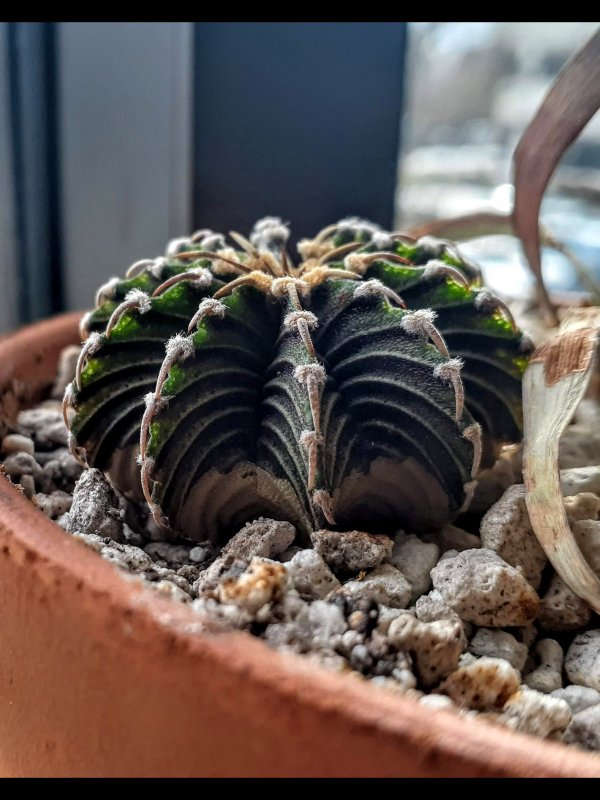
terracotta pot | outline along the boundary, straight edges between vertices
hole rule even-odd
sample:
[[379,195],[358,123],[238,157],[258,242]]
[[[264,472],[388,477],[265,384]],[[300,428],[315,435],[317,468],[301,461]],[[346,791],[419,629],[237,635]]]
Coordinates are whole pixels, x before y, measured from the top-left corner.
[[[276,653],[243,632],[220,633],[190,610],[129,579],[51,522],[4,478],[0,478],[0,776],[600,776],[600,758],[553,743],[546,743],[447,712],[424,709],[415,702],[347,676],[331,674],[298,657]],[[0,342],[0,386],[6,388],[14,378],[39,387],[51,379],[61,347],[76,340],[77,315],[69,315],[27,328]]]

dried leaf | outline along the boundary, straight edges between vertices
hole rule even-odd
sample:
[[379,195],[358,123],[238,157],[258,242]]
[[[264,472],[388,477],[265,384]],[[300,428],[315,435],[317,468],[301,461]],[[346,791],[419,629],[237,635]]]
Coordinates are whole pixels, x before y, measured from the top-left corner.
[[469,214],[429,221],[413,227],[407,231],[409,235],[417,239],[423,236],[429,235],[456,241],[464,241],[487,236],[500,235],[515,235],[511,215],[495,212],[478,212]]
[[569,313],[561,325],[558,335],[538,348],[533,355],[523,380],[524,432],[523,472],[526,491],[526,501],[533,530],[556,571],[569,587],[600,614],[600,580],[592,570],[579,549],[568,524],[561,491],[558,464],[559,440],[583,396],[591,375],[596,342],[600,328],[600,308],[576,309]]
[[514,174],[515,196],[513,215],[514,228],[520,239],[529,264],[537,280],[540,298],[547,311],[554,313],[543,282],[540,255],[539,213],[544,191],[562,156],[600,106],[600,29],[590,40],[563,68],[554,82],[532,121],[521,138],[514,155]]

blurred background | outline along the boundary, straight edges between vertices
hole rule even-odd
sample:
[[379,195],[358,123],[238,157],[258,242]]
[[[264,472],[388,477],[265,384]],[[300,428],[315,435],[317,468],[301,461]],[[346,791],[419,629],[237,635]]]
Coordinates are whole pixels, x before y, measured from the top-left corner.
[[[468,23],[0,23],[0,333],[59,311],[90,307],[96,287],[140,258],[161,254],[168,239],[202,227],[247,232],[256,218],[270,213],[291,222],[296,239],[346,215],[363,215],[389,228],[477,210],[510,210],[512,199],[510,163],[515,144],[562,65],[595,31],[599,23]],[[600,278],[600,117],[595,117],[569,151],[551,185],[542,210],[543,222]],[[511,297],[525,297],[532,285],[517,243],[509,237],[490,237],[466,244],[463,249],[482,263],[489,283]],[[545,280],[553,291],[578,291],[577,277],[560,252],[543,252]]]

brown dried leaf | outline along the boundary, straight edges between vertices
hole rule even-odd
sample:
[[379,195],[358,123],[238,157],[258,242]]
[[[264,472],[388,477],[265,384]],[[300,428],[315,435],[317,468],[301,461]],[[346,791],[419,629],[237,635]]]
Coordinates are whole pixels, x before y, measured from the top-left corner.
[[527,505],[533,530],[556,571],[569,587],[600,614],[600,579],[592,570],[579,549],[568,524],[561,491],[558,464],[559,440],[583,396],[591,375],[595,347],[600,327],[600,308],[575,309],[565,318],[556,337],[538,348],[534,353],[523,380],[524,441],[523,468]]
[[513,212],[514,228],[520,239],[529,264],[537,280],[541,302],[549,312],[554,313],[542,279],[539,226],[539,214],[542,198],[548,183],[562,156],[600,106],[600,29],[586,45],[565,65],[554,82],[532,121],[521,138],[514,155],[514,174],[515,196]]

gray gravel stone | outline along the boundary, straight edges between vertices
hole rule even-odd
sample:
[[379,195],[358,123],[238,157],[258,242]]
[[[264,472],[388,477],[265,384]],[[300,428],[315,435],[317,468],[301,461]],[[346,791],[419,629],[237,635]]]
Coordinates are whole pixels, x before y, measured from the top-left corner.
[[482,549],[464,551],[451,559],[440,561],[432,571],[433,586],[441,593],[444,600],[463,619],[485,627],[499,627],[524,625],[535,618],[539,602],[538,596],[519,571],[505,562],[493,551]]
[[383,605],[379,609],[377,620],[377,632],[384,636],[387,636],[391,622],[401,615],[405,613],[405,609],[393,608]]
[[570,496],[564,498],[564,505],[567,518],[571,526],[575,523],[582,520],[597,520],[600,510],[600,498],[594,494],[588,492],[584,492],[576,495]]
[[595,751],[600,750],[600,705],[595,705],[584,710],[575,713],[570,724],[565,733],[563,741],[570,744],[574,744],[586,750]]
[[296,554],[285,566],[288,571],[292,584],[301,596],[310,599],[321,599],[331,592],[341,587],[339,580],[335,577],[319,553],[314,550],[305,549]]
[[33,456],[26,452],[12,453],[4,460],[3,465],[5,472],[12,478],[18,479],[23,475],[31,475],[35,478],[41,474],[42,468]]
[[453,671],[457,666],[463,646],[463,632],[461,622],[446,619],[428,623],[417,620],[409,611],[395,619],[390,625],[388,635],[390,641],[397,647],[410,653],[413,659],[416,672],[423,685],[430,686],[438,684],[440,680]]
[[34,443],[32,439],[26,436],[19,434],[7,434],[2,440],[1,447],[2,453],[8,455],[22,452],[34,456]]
[[506,490],[501,499],[492,506],[482,519],[480,530],[483,547],[494,551],[507,563],[522,570],[524,576],[530,585],[535,589],[539,588],[542,572],[547,562],[547,558],[533,531],[525,502],[525,487],[521,485],[513,485]]
[[562,733],[568,726],[572,717],[572,713],[568,705],[564,700],[547,695],[526,687],[522,688],[510,698],[504,706],[500,720],[504,724],[514,730],[543,738]]
[[484,711],[502,708],[508,699],[520,688],[520,673],[503,659],[483,657],[474,660],[470,663],[465,663],[449,675],[438,688],[438,691],[451,697],[457,705]]
[[583,492],[590,492],[597,495],[600,495],[600,465],[594,465],[590,466],[561,470],[560,475],[562,492],[564,496],[576,495]]
[[[201,574],[194,588],[200,593],[214,590],[225,577],[234,577],[240,574],[240,566],[245,567],[254,557],[265,558],[272,558],[277,556],[287,549],[295,537],[295,527],[287,522],[271,520],[262,517],[255,521],[248,523],[226,543],[217,559]],[[164,551],[164,542],[158,541],[158,549],[151,550],[158,553]]]
[[36,451],[35,457],[43,467],[42,474],[36,478],[42,490],[49,494],[53,489],[60,488],[72,492],[76,481],[82,474],[83,468],[66,448],[58,448],[50,452]]
[[395,546],[388,561],[401,571],[412,587],[411,603],[429,590],[431,583],[431,571],[438,561],[440,554],[440,550],[437,544],[424,542],[414,535],[409,535]]
[[49,495],[38,493],[33,495],[32,499],[35,505],[47,516],[54,519],[68,512],[72,504],[72,496],[62,491],[56,491]]
[[235,557],[231,556],[226,558],[219,557],[204,570],[200,573],[198,578],[193,585],[194,591],[199,595],[205,593],[212,593],[221,581],[227,578],[237,577],[244,572],[248,564],[246,560],[233,558]]
[[570,425],[561,438],[559,450],[559,466],[561,470],[597,465],[600,461],[600,435],[597,428],[591,425],[582,423]]
[[189,562],[190,547],[182,545],[176,545],[166,542],[152,542],[143,548],[146,553],[155,561],[162,560],[170,564],[175,564],[180,566]]
[[412,594],[412,588],[403,574],[390,564],[382,564],[361,580],[354,580],[346,582],[342,588],[343,594],[349,595],[356,599],[372,599],[381,604],[397,608],[407,608]]
[[18,426],[21,431],[30,435],[38,446],[46,448],[52,445],[67,445],[67,433],[61,411],[60,404],[54,404],[50,407],[40,405],[34,408],[21,411],[18,416]]
[[170,580],[164,579],[153,583],[153,588],[160,593],[173,599],[178,602],[187,603],[191,602],[191,598],[188,592],[187,592]]
[[234,604],[246,612],[252,617],[256,618],[260,610],[268,604],[278,603],[282,599],[284,590],[288,579],[288,574],[284,566],[277,562],[262,558],[253,557],[246,571],[237,577],[230,577],[220,582],[217,588],[218,599],[225,604]]
[[557,689],[551,693],[552,696],[566,701],[574,714],[591,707],[600,704],[600,691],[584,686],[572,684],[564,688]]
[[528,647],[519,641],[511,634],[505,631],[487,628],[478,628],[468,647],[468,652],[479,657],[484,656],[503,659],[509,662],[515,669],[522,671],[528,656]]
[[69,523],[71,532],[76,532],[94,534],[120,542],[124,540],[123,522],[119,507],[119,500],[113,488],[100,470],[96,469],[90,469],[84,471],[75,486],[72,505],[69,514]]
[[565,660],[565,669],[571,683],[592,688],[600,691],[600,629],[595,629],[578,634],[568,649]]
[[458,615],[444,600],[439,591],[434,589],[426,595],[421,596],[417,601],[414,608],[417,618],[424,622],[431,622],[444,619],[453,621],[457,621],[461,624],[463,631],[462,642],[463,650],[467,645],[468,633],[470,633],[471,624],[463,622]]
[[541,600],[536,622],[546,631],[563,631],[576,630],[586,626],[590,621],[592,612],[588,605],[571,590],[558,575],[554,575],[545,594]]
[[562,648],[556,640],[547,638],[537,642],[533,649],[532,655],[537,667],[527,674],[524,681],[527,686],[542,693],[548,694],[562,687],[562,670],[564,655]]
[[25,494],[29,499],[32,499],[35,492],[35,481],[32,475],[22,475],[19,480],[20,485],[22,486]]
[[592,519],[588,519],[574,522],[571,527],[574,536],[585,558],[595,573],[600,576],[600,522]]
[[254,521],[246,524],[236,535],[231,538],[223,548],[221,554],[222,559],[231,556],[248,561],[254,557],[275,558],[285,551],[292,543],[296,534],[295,527],[288,522],[267,519],[262,517]]
[[344,532],[338,532],[327,530],[320,530],[311,534],[311,539],[315,549],[334,572],[340,571],[347,572],[358,572],[376,567],[387,557],[391,556],[393,541],[388,536],[371,534],[357,530]]
[[320,649],[334,649],[339,645],[342,635],[347,631],[347,623],[340,608],[334,604],[320,600],[316,600],[309,605],[308,614],[308,620],[310,627],[311,646]]
[[425,707],[435,710],[445,710],[456,711],[457,707],[453,700],[449,697],[445,695],[434,693],[430,693],[420,698],[418,702]]
[[189,558],[192,562],[197,564],[201,564],[209,558],[211,554],[211,550],[206,547],[200,546],[196,546],[191,548],[189,552]]

